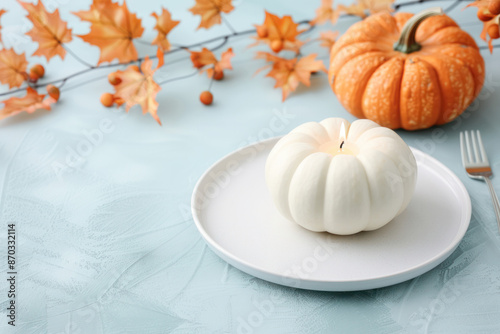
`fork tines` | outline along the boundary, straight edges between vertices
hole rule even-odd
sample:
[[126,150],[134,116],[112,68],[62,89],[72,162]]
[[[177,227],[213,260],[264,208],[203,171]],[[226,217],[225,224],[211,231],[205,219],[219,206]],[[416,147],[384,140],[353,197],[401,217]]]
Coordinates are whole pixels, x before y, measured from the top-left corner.
[[479,130],[471,131],[470,137],[468,131],[460,132],[460,142],[461,146],[462,160],[464,167],[478,167],[482,166],[489,165],[489,163],[485,149],[482,140],[481,135]]

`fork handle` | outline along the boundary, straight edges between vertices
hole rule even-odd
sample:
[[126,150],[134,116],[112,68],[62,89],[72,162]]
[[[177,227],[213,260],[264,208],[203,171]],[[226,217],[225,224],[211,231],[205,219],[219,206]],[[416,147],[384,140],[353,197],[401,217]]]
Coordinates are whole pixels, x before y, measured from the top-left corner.
[[499,230],[500,232],[500,206],[497,195],[496,194],[491,181],[489,178],[490,177],[484,177],[486,183],[487,183],[492,199],[495,213]]

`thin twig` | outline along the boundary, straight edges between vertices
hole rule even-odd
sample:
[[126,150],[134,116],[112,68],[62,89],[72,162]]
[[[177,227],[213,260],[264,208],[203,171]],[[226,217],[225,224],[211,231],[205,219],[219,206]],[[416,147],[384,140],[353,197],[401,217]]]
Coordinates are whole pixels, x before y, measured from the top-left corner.
[[304,24],[308,24],[308,28],[300,34],[304,35],[310,32],[316,28],[316,25],[312,24],[309,23],[312,21],[308,20],[306,20],[298,22],[298,25]]
[[[444,1],[448,1],[446,0],[414,0],[416,1],[411,1],[399,4],[395,4],[394,7],[395,10],[398,10],[399,8],[413,5],[420,4],[426,2],[431,2]],[[471,0],[447,0],[450,1],[469,2],[471,2]]]
[[[65,92],[71,90],[72,90],[96,81],[101,80],[107,77],[107,75],[103,75],[103,76],[96,77],[79,83],[69,87],[66,87],[64,90]],[[63,83],[65,83],[64,81]],[[62,87],[62,84],[61,85]]]
[[151,42],[139,39],[136,39],[133,41],[143,45],[154,47],[155,47],[157,46],[151,43]]
[[211,88],[213,84],[215,75],[215,65],[211,68],[213,69],[211,78],[210,79],[208,90],[209,91],[211,91]]
[[84,65],[90,69],[92,69],[96,67],[96,66],[90,64],[82,59],[73,52],[70,48],[65,45],[61,44],[62,46],[68,53],[69,54],[79,62]]
[[223,22],[232,33],[234,35],[238,34],[237,33],[236,31],[229,22],[224,16],[225,15],[221,15],[222,22]]
[[460,4],[460,0],[454,0],[456,1],[442,11],[445,13],[448,13],[455,8]]
[[303,43],[305,44],[302,44],[301,48],[302,46],[302,48],[308,45],[316,42],[320,42],[322,40],[319,38],[315,38],[313,39],[307,40],[307,41]]
[[169,79],[163,81],[158,83],[158,85],[162,85],[170,82],[179,80],[191,77],[197,74],[198,72],[198,70],[195,71],[187,75],[176,77]]
[[[73,73],[63,78],[58,79],[47,82],[39,82],[36,84],[30,86],[33,88],[39,88],[44,86],[48,84],[56,84],[61,83],[61,86],[65,84],[69,80],[81,75],[85,74],[93,70],[97,70],[106,68],[110,68],[129,65],[145,60],[146,57],[141,57],[136,60],[124,63],[113,63],[91,67],[88,64],[89,68]],[[164,55],[171,54],[175,53],[179,51],[194,48],[206,44],[221,40],[223,42],[210,50],[215,50],[221,47],[227,43],[229,39],[239,36],[247,35],[253,33],[255,33],[256,29],[248,29],[250,30],[239,31],[236,35],[232,34],[228,34],[216,37],[203,41],[180,47],[164,52]],[[20,88],[8,91],[0,94],[0,96],[4,96],[12,94],[23,91],[25,91],[28,86],[25,86]],[[151,59],[155,59],[157,58],[156,54],[147,56]]]
[[[479,49],[483,50],[485,49],[489,49],[489,46],[487,45],[482,45],[484,46],[479,46]],[[500,48],[500,44],[496,44],[498,45],[493,45],[493,48]]]
[[214,51],[222,47],[226,44],[227,44],[227,43],[229,39],[227,38],[225,38],[221,43],[214,47],[210,48],[211,51]]

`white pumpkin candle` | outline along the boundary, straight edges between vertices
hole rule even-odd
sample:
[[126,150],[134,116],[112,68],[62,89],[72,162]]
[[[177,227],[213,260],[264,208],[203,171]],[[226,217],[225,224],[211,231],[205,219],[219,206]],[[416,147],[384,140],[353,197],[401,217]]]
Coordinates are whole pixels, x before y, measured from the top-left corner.
[[417,171],[416,161],[408,145],[392,130],[381,126],[370,120],[358,120],[350,124],[347,120],[340,118],[329,118],[319,122],[311,122],[303,124],[293,130],[279,141],[272,150],[266,162],[266,180],[272,199],[280,213],[288,219],[310,230],[344,235],[377,229],[385,225],[404,210],[410,202],[415,187]]

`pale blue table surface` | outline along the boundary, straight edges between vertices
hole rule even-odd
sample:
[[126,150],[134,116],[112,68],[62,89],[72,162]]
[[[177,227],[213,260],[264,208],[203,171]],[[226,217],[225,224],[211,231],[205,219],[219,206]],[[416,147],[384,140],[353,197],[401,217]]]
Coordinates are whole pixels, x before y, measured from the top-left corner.
[[[300,88],[281,104],[281,90],[273,90],[274,80],[252,74],[265,63],[253,59],[255,50],[246,48],[252,42],[247,35],[230,41],[234,50],[233,71],[227,71],[225,80],[213,84],[214,104],[207,108],[198,103],[198,94],[209,86],[206,76],[197,76],[163,85],[158,97],[161,126],[134,107],[128,115],[121,110],[103,108],[98,99],[101,93],[112,90],[105,77],[110,70],[98,70],[88,76],[69,81],[62,91],[61,100],[52,111],[21,115],[0,121],[0,272],[0,333],[347,333],[500,333],[500,238],[486,184],[468,179],[461,166],[459,148],[459,131],[480,128],[494,171],[500,173],[499,131],[500,127],[500,48],[492,56],[487,49],[482,51],[487,70],[485,85],[477,101],[456,121],[448,125],[419,132],[397,131],[407,143],[435,157],[456,173],[469,191],[473,208],[470,226],[458,249],[440,265],[426,274],[398,285],[374,290],[344,293],[331,293],[293,289],[266,282],[248,275],[228,265],[209,250],[195,227],[190,211],[190,197],[196,181],[212,163],[237,148],[269,137],[270,123],[282,116],[284,126],[271,132],[275,136],[284,134],[303,122],[336,116],[354,120],[341,106],[328,85],[326,75],[315,75],[310,89]],[[194,32],[199,20],[187,11],[194,1],[130,1],[128,8],[142,18],[146,31],[142,39],[151,41],[155,35],[151,13],[165,6],[182,22],[169,36],[172,43],[187,44],[228,33],[224,26]],[[311,19],[320,1],[260,1],[239,0],[228,19],[237,30],[246,30],[263,21],[264,8],[273,13],[290,14],[297,20]],[[17,327],[7,326],[6,240],[8,222],[16,223],[18,236]],[[4,40],[18,51],[33,52],[37,45],[22,35],[30,28],[19,5],[13,1],[1,2],[10,11],[2,19]],[[96,130],[104,119],[112,123],[112,130],[93,146],[86,156],[62,171],[58,169],[85,138],[85,132]],[[69,12],[88,8],[89,1],[45,1],[47,6],[57,7],[75,33],[85,34],[89,24],[82,23]],[[164,79],[194,72],[186,54],[179,53],[166,58],[166,62],[180,61],[160,69],[159,74]],[[479,37],[481,23],[475,18],[475,10],[462,10],[463,2],[449,13],[484,46]],[[49,80],[83,68],[69,56],[64,62],[55,57],[46,67]],[[97,62],[98,50],[75,38],[68,46],[89,62]],[[411,13],[433,5],[449,6],[453,2],[443,1],[405,7]],[[343,33],[358,17],[341,18],[335,29]],[[304,51],[318,53],[321,59],[327,60],[327,51],[312,42]],[[137,43],[140,55],[155,54],[155,48]],[[79,84],[96,77],[101,79],[84,85]],[[492,180],[500,192],[499,177]],[[309,33],[313,37],[327,25]]]

